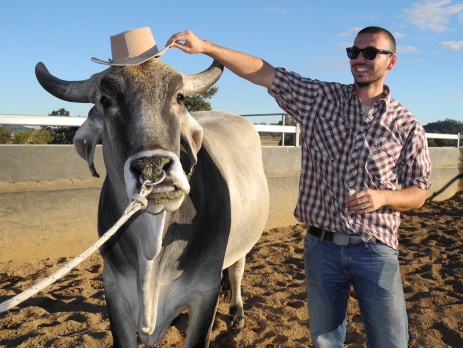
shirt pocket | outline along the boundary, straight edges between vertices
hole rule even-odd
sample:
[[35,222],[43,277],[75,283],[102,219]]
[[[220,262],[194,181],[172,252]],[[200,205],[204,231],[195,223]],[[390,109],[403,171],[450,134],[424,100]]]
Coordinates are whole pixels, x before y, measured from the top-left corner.
[[370,153],[367,163],[367,169],[371,177],[373,177],[380,182],[395,181],[397,177],[397,171],[396,169],[402,148],[402,145],[391,139],[384,137],[382,137],[375,140]]
[[335,160],[343,155],[348,135],[348,131],[344,124],[338,120],[333,119],[326,117],[319,117],[314,126],[313,134],[311,143],[311,147],[315,154],[320,155],[326,159]]

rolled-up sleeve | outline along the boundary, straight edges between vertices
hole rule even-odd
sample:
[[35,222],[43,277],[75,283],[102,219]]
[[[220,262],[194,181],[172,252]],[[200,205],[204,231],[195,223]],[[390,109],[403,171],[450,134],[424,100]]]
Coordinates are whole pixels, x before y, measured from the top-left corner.
[[403,188],[414,186],[427,191],[431,186],[430,180],[431,170],[431,164],[425,131],[420,126],[419,128],[414,130],[410,141],[406,145],[403,151],[403,157],[401,163],[401,168],[399,174],[399,181]]

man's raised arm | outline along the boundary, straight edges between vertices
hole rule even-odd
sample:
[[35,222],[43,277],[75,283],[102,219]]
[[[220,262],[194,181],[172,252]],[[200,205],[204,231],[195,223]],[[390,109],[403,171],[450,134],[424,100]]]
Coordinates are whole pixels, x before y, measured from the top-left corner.
[[209,41],[200,39],[192,32],[188,30],[173,35],[168,41],[166,46],[176,47],[187,53],[192,54],[202,53],[209,56],[222,64],[227,68],[237,75],[255,84],[263,86],[269,90],[275,77],[275,68],[265,61],[261,59],[242,52],[237,51],[222,47],[214,44]]

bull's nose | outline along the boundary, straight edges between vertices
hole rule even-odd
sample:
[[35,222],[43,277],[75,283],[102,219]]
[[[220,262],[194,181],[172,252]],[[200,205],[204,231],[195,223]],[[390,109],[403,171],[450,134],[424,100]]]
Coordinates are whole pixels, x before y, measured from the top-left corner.
[[145,187],[150,187],[158,185],[162,183],[166,177],[166,174],[164,170],[162,172],[162,178],[157,181],[145,180],[141,174],[139,177],[139,181],[141,184],[147,186]]
[[171,160],[168,156],[154,156],[152,157],[146,157],[138,158],[132,161],[131,167],[135,175],[140,178],[144,181],[157,182],[162,180],[165,176],[165,172]]

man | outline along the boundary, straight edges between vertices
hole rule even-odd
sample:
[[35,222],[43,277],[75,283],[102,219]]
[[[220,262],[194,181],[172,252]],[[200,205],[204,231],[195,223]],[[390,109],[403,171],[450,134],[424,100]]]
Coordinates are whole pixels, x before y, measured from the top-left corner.
[[301,125],[302,141],[302,165],[299,196],[295,212],[296,217],[310,226],[304,242],[304,256],[311,336],[315,347],[342,347],[346,334],[346,313],[350,285],[352,285],[364,320],[368,347],[406,347],[408,340],[408,322],[398,259],[398,230],[401,212],[422,206],[429,188],[430,162],[425,134],[422,127],[411,113],[391,97],[389,88],[384,84],[387,74],[397,63],[395,39],[388,30],[378,27],[366,27],[357,34],[353,46],[346,49],[354,81],[352,85],[322,82],[306,78],[282,68],[275,68],[264,60],[219,46],[199,38],[189,30],[172,36],[167,42],[189,54],[202,53],[215,59],[239,76],[266,88],[283,110],[294,117]]

